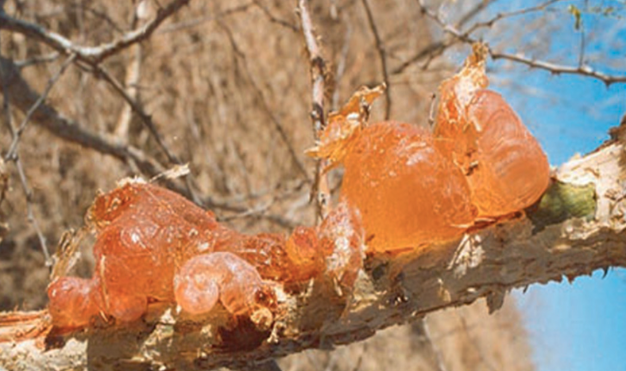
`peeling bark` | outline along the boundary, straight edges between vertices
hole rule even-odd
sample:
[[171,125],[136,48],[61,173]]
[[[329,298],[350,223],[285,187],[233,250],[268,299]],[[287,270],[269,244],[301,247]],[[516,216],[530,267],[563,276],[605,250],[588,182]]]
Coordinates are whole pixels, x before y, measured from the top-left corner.
[[[281,310],[267,337],[259,344],[248,344],[249,350],[226,348],[219,346],[215,317],[192,321],[176,317],[172,308],[156,310],[141,322],[124,327],[108,326],[61,338],[62,342],[57,348],[44,351],[35,340],[0,344],[0,366],[10,370],[66,370],[70,369],[113,370],[129,368],[203,370],[221,366],[243,369],[267,364],[272,359],[310,348],[331,348],[336,345],[352,343],[373,335],[377,330],[418,318],[435,311],[468,304],[484,296],[492,312],[500,307],[506,293],[511,289],[586,275],[600,268],[626,266],[626,186],[624,182],[623,160],[624,148],[620,142],[606,144],[597,151],[582,158],[570,161],[555,172],[553,184],[540,203],[523,215],[483,227],[459,241],[443,245],[422,247],[406,256],[369,258],[350,299],[315,283],[298,295],[286,293],[281,299]],[[220,333],[221,337],[238,335]]]

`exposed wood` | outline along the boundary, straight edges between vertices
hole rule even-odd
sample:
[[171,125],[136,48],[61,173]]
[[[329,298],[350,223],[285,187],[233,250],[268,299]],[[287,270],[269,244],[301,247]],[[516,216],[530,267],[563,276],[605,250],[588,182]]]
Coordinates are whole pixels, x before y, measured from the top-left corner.
[[465,238],[446,245],[424,247],[409,256],[369,259],[352,296],[341,295],[319,283],[299,294],[284,293],[281,298],[279,315],[262,343],[250,350],[232,350],[220,347],[216,335],[215,316],[194,323],[177,317],[173,308],[159,311],[139,324],[121,327],[111,326],[68,337],[60,348],[44,351],[33,341],[0,344],[0,365],[9,370],[62,370],[73,369],[110,370],[133,366],[142,369],[148,366],[190,370],[204,370],[220,366],[243,369],[263,364],[272,359],[310,348],[330,348],[336,345],[352,343],[371,336],[379,329],[418,318],[435,311],[468,304],[481,297],[486,297],[491,310],[498,309],[506,293],[515,288],[589,274],[597,269],[626,265],[626,222],[624,218],[626,191],[622,161],[624,146],[619,143],[611,143],[591,154],[563,165],[555,174],[555,182],[549,191],[551,196],[528,214],[528,218],[521,216],[488,226]]

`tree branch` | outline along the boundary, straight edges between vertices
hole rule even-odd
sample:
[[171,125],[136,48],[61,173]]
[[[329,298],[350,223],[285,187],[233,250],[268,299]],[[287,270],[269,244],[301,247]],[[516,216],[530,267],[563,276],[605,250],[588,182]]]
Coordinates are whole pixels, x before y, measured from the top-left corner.
[[623,158],[626,149],[622,143],[612,142],[586,157],[566,163],[555,174],[553,184],[540,204],[525,217],[518,217],[480,229],[459,241],[437,246],[423,247],[411,255],[393,258],[369,257],[350,298],[331,291],[319,290],[318,284],[301,294],[288,293],[280,300],[277,318],[265,340],[250,349],[221,348],[215,333],[215,316],[197,324],[178,317],[169,309],[156,311],[141,322],[121,327],[100,328],[65,338],[63,347],[42,352],[32,340],[14,344],[0,344],[0,364],[9,369],[32,370],[56,370],[89,366],[91,370],[122,368],[132,366],[200,370],[221,366],[244,368],[264,363],[274,358],[310,348],[328,348],[365,339],[380,329],[421,317],[429,313],[470,303],[485,296],[491,311],[498,309],[508,291],[534,284],[586,275],[600,268],[626,266],[626,185],[622,182],[625,172]]
[[[136,148],[107,140],[96,133],[92,132],[75,122],[61,115],[57,110],[42,102],[37,107],[31,115],[31,120],[46,129],[54,135],[63,139],[114,157],[126,162],[133,162],[148,175],[153,176],[162,172],[165,168]],[[27,112],[41,99],[40,95],[33,91],[21,75],[16,65],[9,59],[0,57],[0,83],[6,84],[7,93],[13,105],[23,112]]]
[[[614,75],[610,75],[597,71],[591,67],[582,63],[576,66],[568,66],[529,58],[519,53],[514,54],[495,51],[489,48],[489,54],[494,60],[499,59],[504,59],[523,64],[533,68],[542,69],[550,72],[554,74],[572,74],[585,76],[594,78],[603,82],[608,86],[615,83],[626,83],[626,76]],[[489,26],[497,21],[506,17],[506,15],[498,15],[490,21],[478,25],[478,27],[472,27],[467,32],[462,32],[456,27],[445,22],[438,14],[431,10],[425,5],[423,0],[417,0],[419,6],[421,11],[441,27],[443,31],[453,36],[460,41],[465,43],[472,44],[478,40],[471,36],[471,32],[482,26]],[[543,9],[557,1],[549,1],[536,7],[509,14],[515,15],[524,14],[530,11],[534,11]],[[406,68],[403,64],[402,69]]]
[[490,56],[495,60],[500,59],[504,59],[523,64],[533,68],[543,69],[554,74],[569,74],[580,75],[594,78],[604,82],[607,86],[616,83],[626,83],[626,76],[610,75],[604,73],[596,70],[584,63],[576,66],[568,66],[534,59],[527,57],[522,54],[513,54],[498,52],[496,52],[490,49]]
[[[315,140],[319,140],[319,134],[326,127],[325,118],[324,102],[326,75],[326,63],[320,51],[308,8],[308,0],[299,0],[298,5],[298,10],[300,18],[302,31],[309,57],[311,86],[311,96],[312,106],[311,115]],[[328,178],[324,171],[326,164],[326,160],[318,160],[316,166],[316,171],[314,184],[311,194],[315,200],[317,212],[318,221],[329,213],[331,200],[330,189],[328,182]]]
[[389,120],[390,116],[392,103],[391,96],[391,88],[387,64],[386,49],[380,35],[369,4],[368,0],[362,0],[362,3],[365,9],[370,29],[375,39],[375,42],[381,66],[383,77],[383,81],[386,87],[384,94],[386,103],[385,108],[385,114],[384,116],[385,120]]
[[93,47],[83,46],[77,45],[72,41],[59,34],[46,29],[39,25],[13,18],[8,15],[0,7],[0,29],[3,29],[22,34],[27,37],[37,40],[46,44],[61,53],[68,54],[75,54],[78,60],[86,62],[90,64],[97,64],[109,57],[134,44],[147,39],[165,20],[184,6],[188,4],[190,0],[173,0],[163,8],[159,8],[155,18],[141,27],[124,35],[120,38],[114,41]]
[[[31,119],[33,123],[43,127],[53,135],[64,140],[115,158],[136,167],[140,171],[149,178],[159,175],[165,171],[166,167],[140,149],[126,144],[121,141],[112,141],[97,133],[91,131],[79,123],[65,117],[55,109],[44,102],[32,113]],[[12,60],[0,57],[0,85],[4,87],[13,106],[25,113],[40,99],[40,95],[33,91],[21,75],[19,69]],[[204,197],[199,201],[206,207],[240,213],[250,211],[244,207],[240,207],[217,201],[210,197]],[[264,214],[264,218],[272,222],[285,227],[294,227],[294,222],[280,215]],[[170,188],[192,200],[193,197],[188,188],[169,180],[165,184]]]

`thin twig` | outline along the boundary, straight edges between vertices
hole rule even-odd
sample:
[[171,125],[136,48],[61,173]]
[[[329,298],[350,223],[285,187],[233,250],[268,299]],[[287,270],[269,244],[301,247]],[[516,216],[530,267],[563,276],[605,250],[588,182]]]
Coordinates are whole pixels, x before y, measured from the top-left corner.
[[[45,265],[49,266],[52,262],[47,248],[46,239],[34,215],[32,204],[32,195],[21,161],[17,152],[17,144],[10,159],[15,163],[25,196],[27,208],[27,218],[30,224],[32,224],[38,237],[45,261]],[[5,122],[14,140],[18,137],[17,130],[13,127],[10,112],[12,100],[9,89],[9,80],[1,77],[6,75],[10,72],[10,68],[3,63],[0,63],[0,77],[3,93],[3,110],[5,114]],[[7,175],[2,171],[0,175],[3,179],[3,184],[0,190],[0,202],[4,200],[4,197],[7,186]],[[3,166],[2,160],[0,157],[0,171]],[[43,103],[42,99],[39,105]],[[47,84],[49,85],[51,89],[51,84]]]
[[[529,67],[546,70],[554,74],[573,74],[591,77],[599,80],[603,82],[608,86],[615,83],[626,83],[626,76],[610,75],[598,71],[587,65],[576,66],[576,67],[547,62],[526,57],[522,54],[513,54],[494,51],[489,48],[489,54],[495,60],[500,59],[504,59],[529,66]],[[471,44],[477,41],[467,33],[462,33],[455,27],[446,23],[441,17],[424,5],[423,0],[416,0],[423,14],[430,18],[442,28],[444,32],[448,33],[463,42]]]
[[10,110],[11,100],[9,90],[9,84],[6,78],[4,80],[1,76],[7,76],[9,72],[3,62],[2,64],[0,59],[0,79],[2,87],[3,99],[3,106],[4,120],[6,127],[13,137],[15,134],[15,129],[12,124],[11,109]]
[[176,155],[172,153],[170,149],[166,145],[164,140],[153,121],[152,116],[146,113],[138,102],[134,99],[129,94],[119,81],[109,73],[107,69],[99,65],[93,65],[95,75],[101,77],[129,104],[132,109],[140,118],[142,122],[146,127],[154,138],[159,146],[165,154],[170,162],[176,164],[181,164],[181,162]]
[[[140,150],[136,148],[109,141],[96,133],[90,131],[78,123],[65,117],[44,102],[34,112],[31,119],[35,123],[45,128],[54,135],[63,139],[114,157],[129,163],[136,163],[140,169],[152,177],[166,169],[156,161],[149,157]],[[40,95],[33,91],[21,75],[19,69],[11,60],[0,57],[0,80],[5,86],[13,106],[26,113],[40,98]]]
[[[299,193],[306,184],[306,181],[300,181],[293,187],[285,189],[281,189],[280,186],[275,187],[271,194],[268,192],[263,192],[269,194],[269,199],[255,206],[232,215],[220,217],[219,216],[218,221],[227,222],[239,219],[253,217],[260,218],[264,217],[269,220],[280,226],[291,229],[297,226],[296,222],[287,218],[281,217],[280,218],[275,215],[268,214],[267,211],[276,203],[286,199],[295,194]],[[239,201],[251,200],[263,196],[260,194],[249,194],[242,197]]]
[[261,10],[272,23],[275,23],[284,27],[294,32],[298,32],[299,28],[295,25],[284,20],[278,18],[273,15],[270,11],[262,2],[258,0],[253,0],[254,4]]
[[13,134],[13,139],[5,156],[5,159],[10,160],[16,153],[19,141],[32,116],[46,100],[54,85],[63,74],[76,57],[76,54],[71,54],[64,62],[59,69],[48,81],[44,90],[37,100],[27,112],[21,124]]
[[[63,116],[54,108],[42,103],[32,116],[32,122],[44,128],[60,139],[77,144],[103,154],[111,156],[132,166],[136,166],[139,170],[149,178],[156,176],[166,170],[165,166],[136,147],[117,142],[110,141],[102,136],[87,129],[79,123]],[[13,102],[13,106],[25,112],[39,99],[39,95],[33,91],[20,74],[19,70],[11,60],[0,57],[0,84],[4,85],[9,99],[4,100]],[[234,206],[229,203],[220,202],[210,197],[195,198],[189,189],[167,179],[165,185],[188,198],[192,199],[206,207],[239,213],[247,211],[245,207]],[[269,214],[264,214],[260,217],[283,227],[293,227],[295,222],[279,215]]]
[[462,327],[469,341],[469,344],[471,344],[482,363],[491,371],[498,370],[492,363],[492,362],[485,357],[483,352],[479,345],[479,342],[475,338],[470,332],[465,319],[463,315],[457,315],[462,325]]
[[[18,146],[20,138],[27,126],[33,115],[41,106],[45,101],[54,85],[63,74],[76,57],[75,54],[71,54],[61,66],[59,70],[49,79],[44,91],[35,102],[27,111],[23,120],[17,129],[14,129],[10,121],[10,104],[9,83],[6,79],[2,79],[4,98],[4,107],[7,117],[6,119],[12,135],[12,141],[8,150],[5,156],[6,161],[14,161],[18,173],[21,185],[25,195],[27,211],[27,220],[33,227],[38,237],[45,261],[45,266],[50,266],[52,262],[48,251],[46,239],[35,216],[32,203],[32,190],[29,185],[23,166],[18,153]],[[1,74],[7,73],[8,68],[3,64]]]
[[226,34],[238,60],[242,61],[244,71],[253,90],[258,99],[262,103],[262,107],[270,119],[275,129],[278,133],[282,141],[285,145],[292,159],[298,170],[306,180],[308,178],[308,174],[305,167],[294,148],[285,128],[283,124],[272,109],[265,98],[265,95],[261,89],[257,84],[252,73],[250,71],[246,55],[238,45],[231,30],[223,22],[218,22],[219,26],[224,30]]
[[544,10],[549,6],[563,0],[550,0],[543,3],[533,7],[527,8],[522,9],[505,13],[499,13],[494,17],[486,21],[482,22],[478,22],[473,25],[464,33],[469,35],[478,29],[486,27],[492,27],[496,23],[504,19],[505,19]]
[[245,3],[232,8],[227,9],[219,13],[211,15],[199,17],[175,23],[163,27],[155,33],[159,35],[174,32],[195,27],[207,22],[218,20],[237,13],[244,12],[254,5],[254,1],[250,1],[252,2]]
[[[141,65],[143,56],[141,43],[133,46],[134,55],[133,59],[126,67],[125,83],[128,95],[135,101],[139,101],[139,91],[138,86],[140,82],[141,72]],[[120,113],[114,133],[115,133],[115,137],[122,141],[127,142],[128,140],[128,134],[132,118],[132,106],[128,104],[125,104]]]
[[415,63],[426,57],[435,53],[442,52],[452,44],[448,41],[449,42],[441,41],[438,41],[431,43],[421,49],[410,58],[390,72],[393,75],[402,74],[406,69]]
[[[580,67],[584,65],[585,51],[585,45],[586,41],[585,32],[585,27],[584,23],[581,22],[580,33],[580,48],[579,53],[578,66]],[[585,0],[585,8],[588,9],[588,0]]]
[[389,120],[390,116],[392,103],[391,96],[391,86],[389,80],[389,75],[387,66],[386,51],[384,44],[381,38],[372,13],[368,0],[362,0],[362,3],[365,9],[370,29],[374,37],[383,76],[383,81],[386,86],[385,93],[384,91],[386,101],[385,112],[385,120]]
[[351,23],[347,22],[346,25],[346,30],[344,38],[344,42],[339,56],[337,62],[337,64],[334,81],[334,89],[332,97],[331,108],[332,110],[336,110],[339,106],[340,92],[339,86],[342,78],[345,72],[346,64],[347,59],[350,48],[350,41],[352,33],[352,28]]
[[431,95],[430,110],[429,108],[428,122],[431,127],[434,125],[435,121],[437,102],[437,95],[438,94],[434,93]]
[[[77,11],[84,12],[88,12],[94,15],[95,17],[100,19],[107,23],[111,28],[119,34],[124,34],[125,30],[112,19],[107,13],[88,6],[85,2],[81,2],[77,4],[68,4],[65,6],[71,10],[77,10],[73,8],[78,8]],[[61,12],[65,12],[68,10],[62,9]]]
[[54,62],[60,57],[60,53],[56,52],[53,52],[45,55],[37,56],[22,60],[18,61],[15,61],[16,66],[21,69],[27,67],[40,64]]
[[[440,56],[448,48],[455,44],[457,41],[455,37],[448,37],[441,41],[434,41],[419,50],[411,57],[405,61],[400,65],[391,71],[391,75],[395,75],[400,74],[406,70],[406,69],[424,58],[428,58],[428,59],[421,68],[425,69],[435,57]],[[462,16],[456,24],[456,28],[460,28],[469,21],[477,14],[483,10],[489,5],[495,2],[495,1],[482,1]]]
[[[316,142],[319,138],[319,135],[325,127],[324,96],[326,73],[326,63],[321,54],[314,31],[309,11],[307,6],[308,0],[299,0],[298,10],[301,22],[301,26],[306,46],[309,56],[311,85],[312,83],[311,96],[312,103],[311,118],[313,123],[314,135]],[[315,195],[317,214],[318,221],[324,218],[330,210],[331,206],[331,202],[328,178],[324,171],[326,164],[326,160],[318,160],[316,167],[315,181],[312,190],[312,195]]]
[[437,345],[433,341],[430,331],[428,323],[425,317],[420,320],[420,321],[423,332],[424,339],[430,349],[430,351],[435,359],[437,368],[438,371],[447,371],[441,351]]
[[466,13],[460,17],[460,18],[457,22],[457,27],[461,27],[464,25],[485,9],[490,5],[496,2],[497,0],[489,0],[485,1],[480,1],[471,9]]
[[17,153],[14,154],[11,160],[15,163],[23,190],[25,195],[27,210],[27,217],[28,221],[33,227],[38,237],[45,260],[45,266],[52,266],[52,261],[48,251],[46,239],[34,214],[32,203],[33,194],[27,179],[20,159]]
[[587,65],[577,66],[569,66],[552,63],[534,59],[527,57],[522,54],[512,54],[496,52],[489,50],[491,56],[494,60],[499,59],[504,59],[509,60],[526,65],[530,67],[546,70],[554,74],[571,74],[591,77],[599,80],[603,82],[608,86],[615,83],[626,83],[626,76],[619,76],[609,75],[602,72],[598,71]]
[[173,0],[164,7],[159,9],[155,18],[140,28],[132,31],[126,34],[114,41],[94,47],[90,47],[77,45],[72,41],[59,34],[46,29],[40,25],[13,18],[5,13],[0,7],[0,29],[4,29],[22,34],[27,37],[37,40],[46,44],[61,53],[68,54],[75,54],[77,59],[92,64],[97,64],[109,57],[134,44],[148,39],[151,35],[165,20],[184,6],[188,4],[190,0]]

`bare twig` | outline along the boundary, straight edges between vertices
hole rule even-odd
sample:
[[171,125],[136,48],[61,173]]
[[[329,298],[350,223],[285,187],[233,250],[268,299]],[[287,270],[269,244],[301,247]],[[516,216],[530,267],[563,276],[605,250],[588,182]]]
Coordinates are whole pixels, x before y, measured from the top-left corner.
[[[161,173],[165,168],[156,161],[150,158],[140,150],[136,148],[109,141],[96,133],[90,131],[77,123],[63,116],[53,108],[42,102],[32,115],[32,121],[48,130],[54,135],[68,141],[97,151],[101,153],[110,155],[123,161],[136,163],[142,171],[151,176]],[[26,113],[40,98],[40,95],[33,91],[21,75],[18,68],[11,60],[0,57],[0,81],[6,85],[9,98],[15,107]]]
[[[300,181],[293,187],[286,189],[281,189],[280,187],[276,187],[269,196],[269,199],[245,210],[238,212],[233,215],[219,217],[218,220],[222,222],[232,221],[233,220],[252,217],[261,218],[265,218],[280,226],[291,229],[297,226],[296,222],[287,218],[281,217],[277,215],[272,215],[267,212],[275,203],[283,200],[299,192],[306,185],[306,181]],[[256,198],[262,195],[246,195],[243,200]]]
[[40,25],[13,18],[6,14],[3,9],[0,9],[0,29],[16,32],[28,37],[44,43],[61,53],[68,54],[75,54],[77,59],[92,64],[97,64],[109,57],[134,44],[146,40],[165,20],[184,6],[188,4],[190,0],[173,0],[164,7],[159,9],[155,18],[140,28],[126,34],[117,40],[94,47],[80,46],[61,35],[46,29]]
[[[55,74],[49,80],[42,94],[28,110],[23,120],[17,129],[13,128],[10,122],[9,103],[11,101],[8,89],[8,82],[3,81],[4,99],[8,125],[11,129],[12,141],[4,159],[8,161],[13,161],[16,166],[21,184],[25,195],[27,210],[27,217],[28,221],[33,227],[38,237],[45,260],[45,263],[48,267],[52,262],[49,254],[45,237],[34,214],[32,202],[32,190],[29,185],[23,166],[18,153],[18,145],[22,134],[26,128],[33,115],[40,107],[44,102],[54,85],[73,61],[76,55],[72,54],[66,60]],[[6,72],[3,65],[2,73]]]
[[[578,66],[581,67],[584,65],[585,53],[586,39],[585,28],[585,24],[581,22],[580,27],[580,40]],[[588,2],[589,1],[585,0],[585,8],[588,9]]]
[[[301,22],[302,31],[309,56],[311,83],[312,83],[311,97],[312,103],[311,118],[313,122],[314,135],[316,142],[319,138],[319,135],[325,127],[324,94],[325,90],[326,68],[326,63],[322,56],[314,31],[308,7],[308,0],[299,0],[298,5],[298,10]],[[316,165],[315,181],[312,190],[312,194],[316,202],[318,221],[328,214],[331,207],[330,188],[329,190],[328,178],[324,171],[326,164],[325,160],[319,160]]]
[[[27,208],[27,219],[33,226],[40,242],[40,246],[44,256],[45,263],[48,267],[51,263],[50,255],[47,248],[46,239],[35,217],[32,205],[32,192],[28,184],[26,176],[20,159],[16,148],[10,159],[15,163],[23,190],[25,195]],[[11,121],[11,97],[9,91],[9,84],[5,79],[1,79],[3,95],[3,108],[5,123],[14,139],[17,137],[17,132],[13,126]],[[0,203],[5,200],[5,195],[8,185],[8,177],[3,160],[0,157]],[[4,64],[0,63],[0,76],[7,73],[7,68]],[[2,232],[6,230],[6,225],[0,222],[0,242],[2,239]]]
[[259,8],[272,23],[275,23],[284,27],[294,32],[298,32],[299,30],[297,26],[284,20],[278,18],[274,16],[266,6],[259,0],[253,0],[254,4]]
[[35,112],[44,102],[51,91],[54,85],[73,61],[76,57],[75,54],[71,54],[65,61],[58,70],[48,81],[44,90],[37,100],[26,113],[25,117],[17,129],[13,134],[13,139],[5,156],[5,159],[10,160],[16,153],[19,141],[27,125]]
[[483,350],[479,346],[479,342],[471,334],[469,328],[465,319],[463,315],[457,315],[460,321],[462,326],[462,328],[469,340],[469,344],[471,344],[482,363],[491,371],[496,371],[497,369],[490,361],[484,354]]
[[440,54],[453,43],[452,39],[447,41],[439,41],[433,42],[416,52],[413,56],[391,71],[391,75],[401,74],[409,67],[422,59],[434,54]]
[[[133,59],[126,68],[125,84],[128,95],[133,101],[138,101],[139,92],[138,85],[140,81],[142,57],[142,48],[141,44],[133,45],[134,55]],[[132,106],[128,104],[125,104],[120,113],[115,130],[115,137],[122,141],[128,141],[128,132],[130,128],[130,124],[132,119]]]
[[134,99],[129,94],[119,81],[108,72],[107,69],[100,65],[93,65],[95,75],[101,77],[126,101],[136,114],[140,117],[142,122],[146,127],[154,138],[159,146],[170,162],[177,164],[181,164],[181,162],[176,155],[173,154],[166,145],[164,140],[153,121],[151,116],[146,113],[138,102]]
[[496,2],[497,0],[484,0],[478,2],[475,6],[463,15],[460,18],[457,22],[457,27],[461,27],[467,23],[471,20],[477,15],[479,14],[490,5]]
[[388,71],[385,46],[381,38],[370,7],[368,0],[362,0],[362,3],[365,9],[370,29],[374,37],[383,76],[383,80],[386,87],[384,94],[386,102],[385,109],[385,120],[389,120],[390,116],[392,103],[391,96],[391,86],[389,80],[389,75]]
[[486,21],[482,22],[478,22],[473,25],[464,33],[468,35],[481,28],[488,27],[492,27],[496,23],[504,19],[510,18],[531,13],[545,10],[549,6],[563,0],[550,0],[535,6],[505,13],[499,13],[494,17]]
[[296,167],[305,179],[308,179],[308,174],[304,165],[295,150],[284,126],[268,103],[263,92],[256,82],[253,75],[250,71],[245,53],[239,47],[229,27],[227,27],[224,23],[218,22],[220,26],[225,32],[237,57],[237,60],[241,60],[249,82],[256,96],[262,104],[262,107],[270,119],[275,129],[278,133],[283,143],[286,147]]
[[20,69],[34,65],[53,62],[59,59],[60,53],[56,52],[54,52],[41,56],[37,56],[18,61],[15,61],[15,65]]
[[594,78],[603,82],[608,86],[615,83],[626,83],[626,76],[621,76],[609,75],[602,72],[598,71],[587,65],[577,66],[568,66],[529,58],[521,54],[512,54],[497,52],[490,50],[490,54],[493,59],[504,59],[509,60],[529,66],[529,67],[541,69],[548,71],[554,74],[569,74],[580,75]]
[[429,108],[428,122],[431,127],[434,125],[435,121],[436,111],[437,101],[437,97],[436,93],[431,94],[430,110]]
[[346,66],[346,61],[348,57],[351,35],[352,37],[352,27],[349,21],[346,25],[346,30],[343,45],[339,56],[337,62],[336,70],[334,80],[334,87],[331,104],[331,109],[334,110],[338,109],[339,105],[340,93],[339,85],[340,87],[340,82],[344,74]]
[[422,344],[419,345],[425,348],[426,352],[431,356],[429,361],[433,364],[429,364],[430,368],[434,369],[438,371],[447,371],[441,352],[439,348],[434,342],[430,332],[428,323],[427,318],[422,318],[417,321],[412,326],[413,331],[417,332],[419,339]]
[[[412,65],[425,58],[429,58],[422,68],[423,69],[436,57],[442,54],[448,48],[455,44],[457,41],[455,37],[448,37],[443,40],[432,42],[419,50],[411,57],[390,72],[392,76],[403,72]],[[486,8],[486,7],[495,2],[495,0],[490,1],[481,1],[460,18],[455,27],[458,29],[471,20],[475,16]]]
[[[165,171],[166,167],[139,149],[123,143],[110,141],[102,136],[87,129],[82,125],[65,117],[53,108],[43,102],[32,116],[32,122],[44,128],[54,135],[62,139],[113,157],[124,162],[137,167],[141,172],[151,178]],[[28,111],[39,98],[38,94],[34,92],[20,74],[18,69],[11,60],[0,57],[0,84],[5,86],[9,98],[15,107],[24,112]],[[234,206],[229,203],[220,202],[210,197],[199,198],[201,205],[210,208],[240,213],[247,212],[249,208]],[[296,226],[295,222],[279,215],[269,214],[262,214],[262,218],[286,228]],[[169,180],[164,183],[170,188],[191,199],[195,199],[189,189]]]
[[33,199],[32,201],[33,194],[29,184],[20,159],[17,153],[15,153],[12,158],[16,165],[20,181],[26,198],[27,216],[28,221],[34,228],[39,240],[42,251],[44,255],[46,266],[52,266],[52,261],[48,251],[46,239],[34,214],[33,207]]
[[[572,74],[585,76],[594,78],[603,82],[608,86],[615,83],[626,83],[626,75],[610,75],[597,71],[588,65],[570,66],[547,62],[526,57],[522,54],[513,54],[494,51],[489,49],[490,56],[495,60],[500,59],[504,59],[529,66],[529,67],[546,70],[554,74]],[[422,12],[430,18],[442,28],[444,32],[448,33],[463,42],[470,44],[478,41],[471,37],[467,32],[463,33],[453,26],[448,24],[437,14],[424,5],[423,0],[416,0]]]
[[254,5],[254,1],[251,1],[225,10],[217,14],[204,16],[199,17],[175,23],[163,27],[155,34],[162,34],[174,32],[195,27],[207,22],[219,20],[231,15],[246,11]]
[[[87,5],[87,3],[77,2],[79,3],[71,3],[64,6],[70,9],[77,8],[79,12],[88,12],[92,14],[97,18],[101,19],[107,23],[114,30],[119,34],[124,34],[125,30],[105,12],[101,11]],[[62,9],[62,12],[68,10]]]

